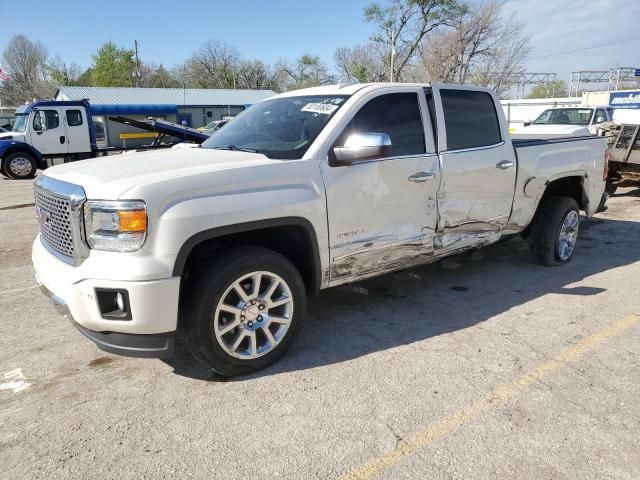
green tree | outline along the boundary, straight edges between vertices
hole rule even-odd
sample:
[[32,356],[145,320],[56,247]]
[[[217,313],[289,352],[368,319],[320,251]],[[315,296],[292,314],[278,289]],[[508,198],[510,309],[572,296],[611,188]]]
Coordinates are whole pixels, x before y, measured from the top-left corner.
[[552,82],[535,85],[527,96],[527,98],[533,99],[536,98],[543,98],[564,97],[568,96],[567,86],[565,82],[561,80],[557,80]]
[[93,86],[109,87],[128,86],[133,86],[133,73],[135,69],[134,54],[133,50],[118,47],[110,41],[103,44],[95,55],[93,55],[93,64],[91,68],[91,82]]

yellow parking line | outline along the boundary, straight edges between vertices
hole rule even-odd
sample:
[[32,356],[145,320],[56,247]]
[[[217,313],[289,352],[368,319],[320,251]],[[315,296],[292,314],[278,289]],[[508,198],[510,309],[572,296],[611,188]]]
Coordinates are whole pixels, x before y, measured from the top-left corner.
[[445,418],[434,425],[417,433],[410,438],[399,443],[398,447],[386,453],[350,470],[341,477],[342,480],[363,480],[372,478],[414,452],[418,449],[423,448],[453,432],[485,411],[503,404],[531,384],[555,373],[568,363],[576,362],[581,357],[606,341],[622,333],[640,321],[640,315],[632,314],[623,319],[615,322],[579,342],[573,346],[563,351],[556,357],[541,365],[534,370],[524,374],[512,382],[499,386],[487,396],[467,406],[457,413]]

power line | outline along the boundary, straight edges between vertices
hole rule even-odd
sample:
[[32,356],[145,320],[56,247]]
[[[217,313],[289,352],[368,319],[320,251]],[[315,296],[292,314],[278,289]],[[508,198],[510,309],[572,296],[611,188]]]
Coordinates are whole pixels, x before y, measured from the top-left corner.
[[629,37],[629,38],[613,42],[596,45],[579,49],[570,50],[566,51],[558,52],[550,54],[529,57],[530,59],[543,58],[568,54],[600,48],[602,47],[614,45],[634,40],[640,39],[640,35],[635,37]]

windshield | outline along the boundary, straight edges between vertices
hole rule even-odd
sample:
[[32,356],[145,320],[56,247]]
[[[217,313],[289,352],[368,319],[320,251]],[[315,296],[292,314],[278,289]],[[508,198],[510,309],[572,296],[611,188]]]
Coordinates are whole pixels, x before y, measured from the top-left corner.
[[218,130],[202,144],[203,148],[256,151],[270,158],[283,159],[300,159],[327,123],[349,96],[325,95],[323,96],[302,96],[286,97],[263,101],[242,112],[223,128]]
[[15,119],[15,123],[13,124],[12,131],[21,133],[25,132],[28,121],[29,114],[25,114],[17,114]]
[[539,125],[556,124],[579,125],[584,126],[589,125],[593,113],[593,109],[564,108],[563,108],[545,110],[532,124]]

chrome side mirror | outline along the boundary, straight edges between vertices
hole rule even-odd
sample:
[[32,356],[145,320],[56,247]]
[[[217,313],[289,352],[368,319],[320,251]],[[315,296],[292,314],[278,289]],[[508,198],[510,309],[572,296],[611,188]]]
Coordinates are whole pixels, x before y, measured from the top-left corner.
[[343,146],[337,146],[333,148],[335,158],[335,162],[339,165],[349,165],[355,162],[380,158],[391,156],[392,152],[392,143],[388,134],[384,133],[354,133],[349,136]]

